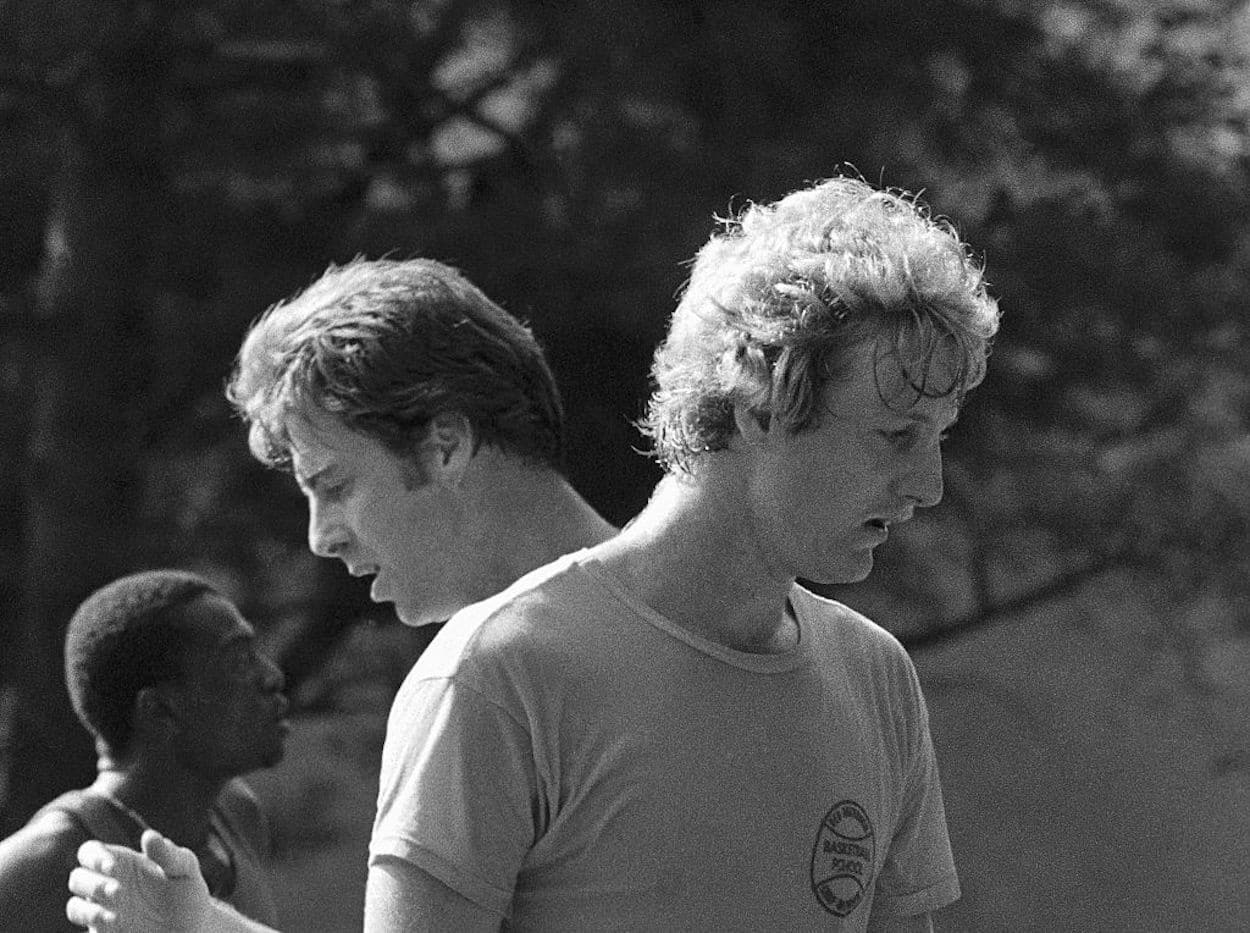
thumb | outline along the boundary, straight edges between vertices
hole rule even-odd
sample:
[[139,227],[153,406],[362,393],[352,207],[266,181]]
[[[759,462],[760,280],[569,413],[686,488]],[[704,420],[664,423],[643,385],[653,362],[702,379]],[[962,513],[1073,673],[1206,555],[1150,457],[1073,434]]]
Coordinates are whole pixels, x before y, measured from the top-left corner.
[[169,878],[181,878],[197,874],[199,870],[198,860],[191,850],[178,845],[154,830],[148,829],[142,834],[141,845],[143,853],[157,864]]

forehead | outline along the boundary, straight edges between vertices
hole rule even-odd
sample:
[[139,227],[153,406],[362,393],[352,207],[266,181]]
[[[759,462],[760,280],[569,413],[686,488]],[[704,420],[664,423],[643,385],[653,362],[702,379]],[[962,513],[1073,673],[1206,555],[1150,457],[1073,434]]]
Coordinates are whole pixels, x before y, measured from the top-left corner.
[[292,467],[297,479],[306,480],[332,465],[347,462],[357,465],[367,463],[373,458],[391,454],[380,442],[352,429],[337,417],[318,408],[292,410],[285,418],[284,425],[290,444]]
[[917,389],[918,380],[925,377],[928,385],[942,387],[953,384],[958,365],[957,350],[938,350],[922,372],[909,370],[890,345],[881,341],[870,341],[856,348],[851,354],[843,377],[827,386],[826,406],[835,417],[849,417],[860,420],[920,418],[940,423],[953,422],[959,413],[960,399],[958,391],[931,398]]

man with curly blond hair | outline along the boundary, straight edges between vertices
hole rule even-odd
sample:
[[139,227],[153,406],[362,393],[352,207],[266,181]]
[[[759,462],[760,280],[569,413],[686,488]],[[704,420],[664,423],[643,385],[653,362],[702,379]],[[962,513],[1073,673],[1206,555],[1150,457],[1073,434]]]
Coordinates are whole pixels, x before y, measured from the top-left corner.
[[412,671],[396,697],[387,732],[366,902],[365,930],[928,930],[932,912],[959,896],[925,706],[913,667],[898,641],[864,617],[797,585],[797,578],[828,585],[862,580],[891,528],[942,497],[942,441],[967,393],[981,380],[999,314],[977,263],[949,225],[933,219],[913,197],[837,177],[728,219],[699,254],[654,366],[655,390],[643,426],[667,472],[643,512],[611,541],[557,559],[494,597],[457,613]]
[[956,419],[964,394],[981,380],[999,314],[978,266],[949,225],[936,221],[911,198],[838,177],[769,204],[748,206],[701,250],[654,367],[655,389],[644,428],[667,472],[644,511],[612,541],[555,561],[498,596],[460,612],[402,686],[390,718],[370,860],[366,929],[746,929],[900,929],[927,929],[929,913],[959,896],[925,707],[912,665],[897,640],[862,616],[796,585],[796,577],[827,585],[864,579],[889,529],[942,498],[942,437]]

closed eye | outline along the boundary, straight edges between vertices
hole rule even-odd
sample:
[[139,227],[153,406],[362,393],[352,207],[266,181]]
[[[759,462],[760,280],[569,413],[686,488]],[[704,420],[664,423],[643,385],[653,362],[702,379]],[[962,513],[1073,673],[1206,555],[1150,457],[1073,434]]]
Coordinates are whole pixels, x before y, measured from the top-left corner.
[[[917,442],[921,436],[920,428],[913,426],[908,428],[898,429],[883,429],[878,433],[893,446],[905,446]],[[939,444],[943,443],[950,437],[953,425],[939,432],[937,439]]]

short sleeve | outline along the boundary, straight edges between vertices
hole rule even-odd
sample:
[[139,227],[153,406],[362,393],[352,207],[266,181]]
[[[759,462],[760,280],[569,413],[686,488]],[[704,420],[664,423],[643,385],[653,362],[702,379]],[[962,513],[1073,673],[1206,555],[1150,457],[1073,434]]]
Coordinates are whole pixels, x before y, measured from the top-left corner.
[[507,709],[446,677],[405,682],[391,711],[383,753],[377,813],[370,845],[370,865],[383,855],[408,861],[475,903],[504,915],[508,910],[520,867],[536,836],[537,778],[529,732]]
[[930,733],[927,709],[913,668],[907,660],[909,694],[905,704],[911,708],[912,735],[910,760],[904,776],[902,806],[882,869],[878,876],[873,911],[883,916],[908,916],[936,910],[958,899],[960,891],[949,840],[938,768]]

